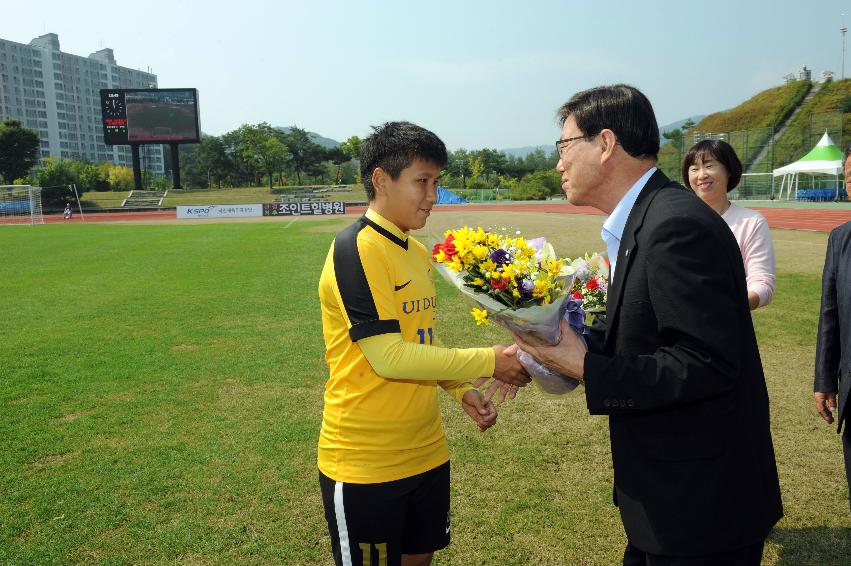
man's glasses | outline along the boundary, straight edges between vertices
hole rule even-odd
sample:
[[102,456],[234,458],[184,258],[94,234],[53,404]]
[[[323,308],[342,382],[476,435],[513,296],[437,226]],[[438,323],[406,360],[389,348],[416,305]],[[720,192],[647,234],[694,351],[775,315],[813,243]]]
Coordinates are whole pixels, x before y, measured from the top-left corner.
[[[596,137],[597,134],[593,135],[584,135],[576,136],[568,138],[561,139],[555,142],[555,146],[560,159],[563,159],[565,154],[567,150],[567,144],[573,141],[583,139],[590,139]],[[616,145],[622,145],[620,140],[616,139],[615,142]]]
[[581,139],[586,139],[592,136],[583,135],[573,137],[561,139],[556,142],[555,141],[555,145],[559,158],[564,158],[565,153],[567,149],[567,144],[570,142]]

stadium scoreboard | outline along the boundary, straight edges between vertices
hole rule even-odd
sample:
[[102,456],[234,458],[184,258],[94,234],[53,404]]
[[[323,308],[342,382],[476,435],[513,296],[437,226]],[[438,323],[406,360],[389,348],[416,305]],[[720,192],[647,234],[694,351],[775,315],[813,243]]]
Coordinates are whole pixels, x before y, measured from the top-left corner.
[[100,89],[104,144],[109,145],[119,145],[167,143],[200,143],[200,131],[198,97],[197,89]]

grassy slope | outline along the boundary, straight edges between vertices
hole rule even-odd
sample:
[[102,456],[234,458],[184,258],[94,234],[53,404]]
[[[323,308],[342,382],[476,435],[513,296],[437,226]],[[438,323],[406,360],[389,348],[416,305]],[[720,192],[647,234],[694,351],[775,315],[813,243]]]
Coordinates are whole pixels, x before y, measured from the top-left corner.
[[[851,79],[830,82],[825,85],[799,113],[775,145],[775,153],[774,160],[777,167],[782,166],[801,158],[816,144],[826,130],[834,130],[839,125],[834,118],[828,122],[824,122],[825,116],[818,116],[822,113],[834,112],[839,108],[844,98],[851,96]],[[841,150],[851,141],[851,113],[844,113],[843,120],[843,132],[841,138],[834,132],[830,132],[834,142]]]
[[[342,222],[313,223],[303,218],[293,223],[189,225],[54,225],[6,228],[2,235],[7,250],[0,268],[0,294],[7,299],[6,315],[0,318],[0,438],[0,564],[145,564],[329,564],[328,541],[315,474],[315,452],[326,372],[316,292],[318,274],[331,238]],[[616,564],[625,541],[616,509],[611,505],[611,470],[606,419],[588,416],[582,394],[550,398],[531,387],[501,409],[499,426],[480,436],[450,398],[442,395],[442,408],[453,457],[453,545],[438,555],[437,564]],[[816,419],[811,402],[812,365],[825,234],[774,231],[779,281],[774,303],[754,314],[772,402],[772,425],[787,513],[766,546],[765,564],[843,564],[851,552],[851,531],[840,445],[835,429]],[[568,255],[602,248],[599,217],[525,213],[460,213],[435,213],[425,236],[465,223],[503,226],[551,236],[556,249]],[[438,281],[439,330],[445,343],[467,347],[507,339],[499,328],[476,328],[455,291]]]
[[[680,179],[679,169],[682,156],[692,146],[692,132],[730,132],[748,129],[768,128],[782,121],[805,96],[811,84],[807,81],[796,81],[788,84],[763,91],[732,109],[708,115],[685,134],[682,148],[666,143],[660,150],[659,162],[662,169],[673,178]],[[756,151],[766,140],[770,132],[766,131],[754,132],[745,145],[744,140],[735,139],[730,140],[743,162],[747,162],[754,157]]]

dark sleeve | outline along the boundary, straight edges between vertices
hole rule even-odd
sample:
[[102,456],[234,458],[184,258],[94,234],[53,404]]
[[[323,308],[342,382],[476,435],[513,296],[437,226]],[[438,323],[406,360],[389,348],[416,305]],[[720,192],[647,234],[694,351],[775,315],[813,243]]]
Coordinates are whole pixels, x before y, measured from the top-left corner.
[[822,291],[816,350],[814,392],[838,392],[837,383],[841,352],[840,329],[838,317],[836,276],[838,264],[837,257],[837,233],[834,229],[829,237],[822,279]]
[[354,342],[367,337],[383,334],[402,332],[393,300],[393,283],[386,257],[379,246],[371,245],[363,239],[358,237],[358,232],[353,230],[341,232],[335,240],[333,258],[335,275],[344,311],[348,322],[350,339]]
[[591,326],[588,333],[585,337],[588,349],[592,351],[601,351],[603,350],[606,331],[606,313],[600,313],[595,315]]
[[[658,340],[656,351],[643,355],[607,355],[590,351],[585,358],[585,380],[587,405],[592,414],[645,411],[686,404],[721,395],[731,390],[739,378],[742,342],[746,335],[742,330],[742,317],[748,316],[741,258],[730,234],[721,234],[712,223],[698,217],[682,215],[665,219],[654,229],[644,244],[647,248],[642,256],[646,262],[649,304],[642,307],[652,311],[644,320],[656,320]],[[626,324],[623,304],[617,331],[623,331]],[[632,332],[640,332],[640,324],[633,321]]]

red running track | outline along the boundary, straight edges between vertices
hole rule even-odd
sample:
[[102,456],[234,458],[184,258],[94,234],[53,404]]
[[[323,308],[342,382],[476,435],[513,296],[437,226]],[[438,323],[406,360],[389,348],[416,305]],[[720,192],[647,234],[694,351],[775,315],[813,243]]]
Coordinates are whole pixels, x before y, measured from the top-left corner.
[[[771,228],[776,228],[828,232],[837,226],[851,220],[851,210],[824,209],[766,208],[756,206],[751,208],[760,212],[765,216]],[[441,205],[435,208],[435,212],[452,211],[499,211],[522,212],[539,212],[565,214],[585,214],[603,216],[601,212],[591,207],[577,206],[566,203],[545,202],[547,203],[481,204]],[[176,220],[176,211],[155,211],[129,212],[93,213],[85,213],[85,222],[126,222]],[[76,213],[70,221],[63,219],[62,214],[44,216],[45,223],[81,223],[80,215]],[[349,207],[347,211],[355,214],[364,212],[366,207]]]

